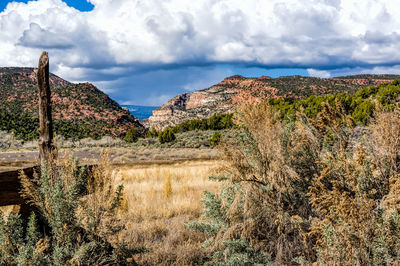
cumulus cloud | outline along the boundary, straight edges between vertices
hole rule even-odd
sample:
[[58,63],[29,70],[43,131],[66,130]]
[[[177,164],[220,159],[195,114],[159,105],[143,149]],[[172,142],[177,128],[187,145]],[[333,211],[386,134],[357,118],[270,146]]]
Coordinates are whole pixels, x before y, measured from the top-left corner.
[[[95,7],[91,12],[82,12],[67,6],[62,0],[39,0],[26,3],[10,3],[0,15],[0,66],[35,66],[42,49],[49,50],[52,62],[52,71],[71,80],[83,80],[98,81],[117,80],[127,75],[135,75],[140,72],[172,68],[178,69],[190,66],[206,66],[220,64],[239,64],[266,68],[291,67],[308,69],[310,75],[326,77],[335,69],[376,69],[400,64],[400,6],[396,0],[303,0],[271,0],[267,1],[251,0],[206,0],[198,1],[176,0],[165,1],[151,0],[89,0]],[[187,87],[197,87],[187,82]]]
[[31,23],[29,29],[24,31],[22,36],[19,40],[18,44],[23,46],[30,47],[38,48],[53,49],[63,49],[72,48],[73,46],[72,40],[68,39],[63,36],[59,36],[58,34],[42,29],[39,25],[35,23]]
[[307,71],[309,75],[309,76],[314,77],[327,78],[331,77],[331,76],[330,72],[322,70],[318,70],[310,68],[308,69],[307,70]]

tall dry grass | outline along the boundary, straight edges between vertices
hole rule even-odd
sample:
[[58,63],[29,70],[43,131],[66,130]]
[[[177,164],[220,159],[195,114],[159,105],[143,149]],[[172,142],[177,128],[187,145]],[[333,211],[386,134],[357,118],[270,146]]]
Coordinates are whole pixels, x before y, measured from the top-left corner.
[[116,182],[124,185],[124,200],[119,214],[126,222],[127,230],[122,237],[126,241],[135,245],[146,246],[149,252],[136,256],[135,260],[140,264],[186,265],[201,262],[206,255],[205,251],[201,249],[201,245],[205,238],[203,234],[194,231],[185,227],[185,223],[200,217],[202,212],[203,206],[200,200],[204,190],[217,191],[219,187],[217,183],[209,180],[208,176],[213,173],[220,163],[213,161],[190,161],[184,163],[169,165],[159,165],[128,167],[119,169]]
[[14,207],[14,205],[10,205],[8,206],[1,206],[0,209],[0,214],[1,214],[5,217],[6,217],[10,214],[11,214]]

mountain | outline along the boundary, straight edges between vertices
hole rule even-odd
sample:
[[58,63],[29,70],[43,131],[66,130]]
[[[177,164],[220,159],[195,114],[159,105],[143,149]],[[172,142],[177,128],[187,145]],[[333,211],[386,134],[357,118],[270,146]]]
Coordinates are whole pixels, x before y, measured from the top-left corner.
[[[74,84],[64,80],[56,75],[50,74],[50,82],[54,125],[56,133],[69,138],[81,138],[88,137],[99,138],[105,135],[109,135],[117,137],[124,135],[129,128],[135,128],[143,132],[143,127],[134,116],[105,94],[89,83]],[[38,103],[37,82],[36,75],[33,68],[0,68],[0,130],[12,131],[19,137],[23,139],[32,139],[37,137],[38,117]]]
[[160,107],[153,111],[153,115],[147,119],[146,126],[150,128],[162,129],[168,126],[174,126],[186,120],[208,118],[217,113],[232,113],[238,105],[245,103],[257,103],[270,98],[276,98],[287,97],[300,98],[312,95],[317,95],[336,94],[342,92],[352,93],[363,87],[371,85],[377,85],[399,79],[400,75],[360,75],[340,77],[326,79],[322,78],[295,76],[290,76],[275,78],[264,76],[257,78],[246,78],[242,76],[237,75],[226,78],[221,82],[209,88],[196,91],[192,93],[186,93],[176,96]]

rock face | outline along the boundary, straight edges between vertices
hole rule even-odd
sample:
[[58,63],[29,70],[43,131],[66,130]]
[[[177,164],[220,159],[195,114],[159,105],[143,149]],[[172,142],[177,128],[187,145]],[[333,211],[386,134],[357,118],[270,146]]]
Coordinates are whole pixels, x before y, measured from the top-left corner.
[[173,126],[187,120],[208,118],[214,114],[221,113],[233,113],[237,106],[246,103],[258,103],[270,98],[285,97],[290,97],[299,98],[314,95],[334,94],[342,92],[353,92],[363,87],[370,85],[378,85],[382,83],[389,82],[400,77],[400,75],[359,75],[326,79],[310,77],[292,76],[286,77],[272,78],[265,76],[258,78],[247,78],[237,75],[225,79],[221,82],[209,88],[190,93],[186,93],[176,96],[160,107],[153,111],[153,115],[147,120],[145,125],[150,128],[163,129],[169,126]]
[[[76,136],[85,137],[100,137],[107,135],[116,137],[123,135],[130,128],[135,128],[140,131],[144,131],[143,127],[138,121],[138,119],[131,115],[129,111],[124,109],[117,103],[90,83],[73,84],[50,73],[51,98],[53,118],[55,122],[56,130],[57,134],[61,132],[70,133],[70,137]],[[12,68],[0,68],[0,114],[23,114],[29,117],[33,122],[38,116],[38,100],[36,75],[33,68]],[[9,121],[0,120],[0,128],[8,128],[3,124]]]

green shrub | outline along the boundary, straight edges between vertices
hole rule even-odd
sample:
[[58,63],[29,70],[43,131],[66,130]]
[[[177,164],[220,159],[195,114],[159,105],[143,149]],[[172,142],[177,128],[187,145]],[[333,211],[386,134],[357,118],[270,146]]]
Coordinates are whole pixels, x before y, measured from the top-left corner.
[[[230,213],[234,211],[239,212],[243,211],[243,202],[236,202],[235,199],[243,197],[244,189],[239,183],[223,186],[220,196],[205,190],[202,200],[204,206],[203,221],[198,221],[187,223],[187,227],[207,234],[210,237],[204,242],[203,247],[211,249],[212,252],[205,265],[274,265],[271,260],[271,256],[265,252],[255,250],[246,238],[239,238],[225,239],[230,233],[230,227],[234,226],[235,222]],[[222,175],[217,177],[211,175],[209,180],[220,181],[224,181],[228,178]]]
[[354,120],[356,123],[358,122],[363,125],[367,125],[369,123],[370,119],[372,116],[375,109],[375,104],[367,100],[366,100],[357,105],[357,106],[352,114],[352,116]]
[[154,128],[152,128],[148,131],[147,132],[146,136],[150,138],[157,138],[159,134],[159,132]]
[[136,142],[138,139],[138,134],[136,130],[137,129],[132,128],[128,130],[124,138],[124,141],[131,143]]
[[[19,215],[10,215],[7,220],[0,214],[0,265],[121,265],[134,264],[132,256],[139,252],[143,252],[144,248],[129,248],[123,243],[113,240],[116,234],[125,229],[115,215],[122,199],[123,186],[113,188],[111,181],[111,171],[103,165],[92,171],[92,177],[87,176],[85,168],[78,168],[78,161],[68,162],[62,169],[57,169],[53,166],[49,167],[42,165],[40,177],[36,176],[33,181],[22,174],[23,193],[38,209],[40,213],[32,213],[27,224]],[[48,225],[49,229],[45,231],[39,230],[37,216]],[[90,192],[83,200],[81,197],[85,191]]]
[[264,252],[256,252],[246,238],[238,239],[227,240],[223,242],[225,249],[217,251],[213,254],[211,262],[205,264],[208,265],[234,266],[237,265],[259,265],[272,266],[277,265],[271,261],[271,257],[268,253]]
[[199,120],[199,119],[188,120],[183,122],[178,125],[174,126],[172,129],[174,133],[184,132],[196,130],[200,130],[204,131],[209,130],[220,130],[233,128],[234,124],[233,123],[233,114],[214,114],[214,115],[207,119],[203,119]]
[[211,147],[215,147],[220,141],[222,136],[221,133],[217,132],[215,132],[212,136],[209,141],[209,143]]
[[171,128],[167,128],[161,132],[158,137],[159,141],[161,144],[171,142],[175,140],[175,135],[172,129]]

